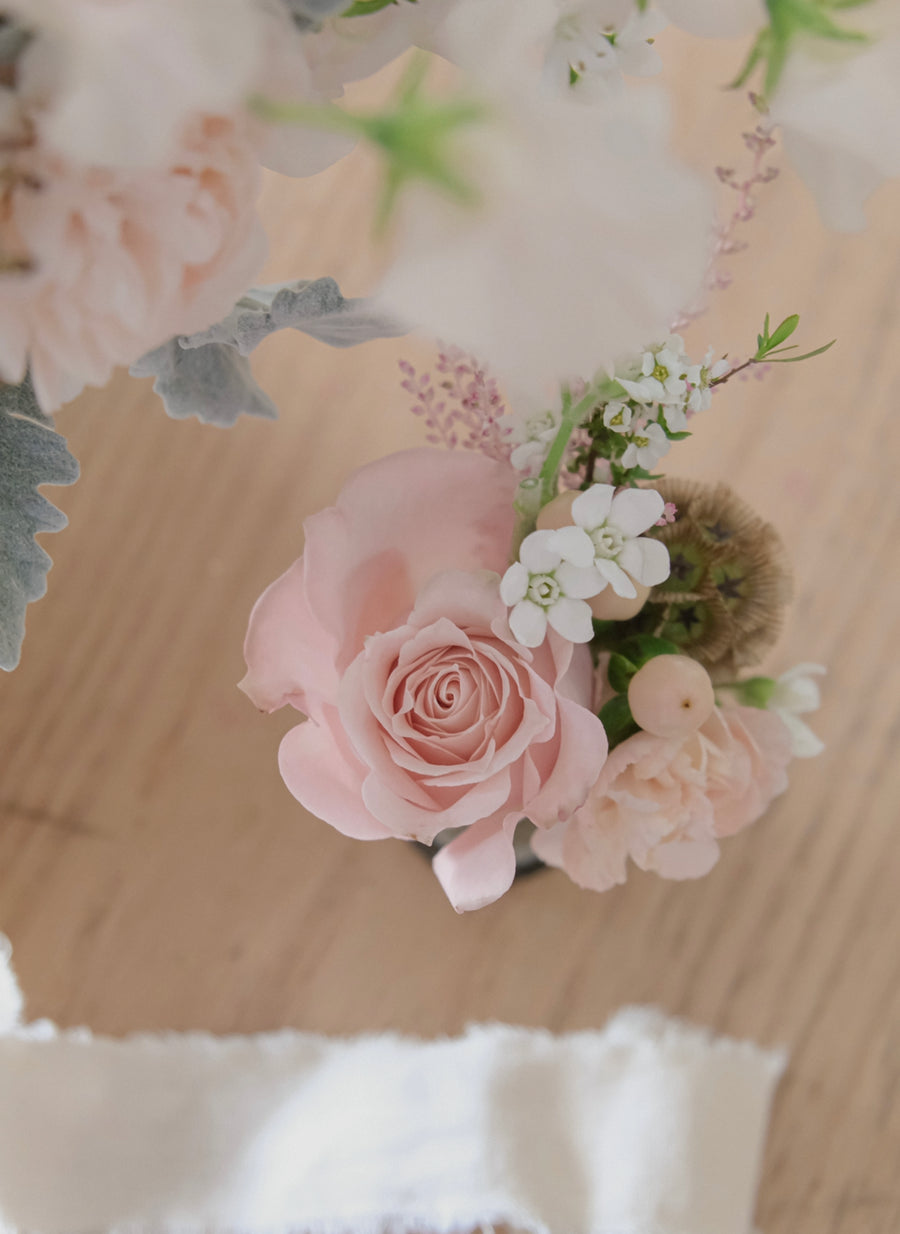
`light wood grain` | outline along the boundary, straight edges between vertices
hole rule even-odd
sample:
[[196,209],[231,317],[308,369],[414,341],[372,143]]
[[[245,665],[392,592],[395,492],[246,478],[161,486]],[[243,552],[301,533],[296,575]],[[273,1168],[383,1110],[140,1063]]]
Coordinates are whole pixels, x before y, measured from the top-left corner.
[[[877,196],[865,235],[838,239],[823,230],[800,184],[787,170],[762,199],[749,250],[730,261],[738,282],[694,329],[692,341],[739,352],[750,344],[762,314],[802,313],[802,344],[840,339],[827,357],[729,388],[669,461],[672,473],[726,478],[782,531],[797,567],[797,599],[773,668],[813,659],[831,666],[818,725],[829,746],[822,760],[794,765],[792,788],[760,824],[726,844],[720,866],[699,883],[672,884],[635,872],[626,886],[602,896],[581,892],[555,871],[524,879],[500,904],[460,919],[450,909],[419,852],[400,843],[355,844],[303,813],[279,782],[274,753],[291,716],[261,717],[236,689],[246,617],[257,594],[300,552],[302,518],[332,499],[351,467],[422,438],[397,382],[396,357],[428,354],[421,344],[390,340],[338,354],[300,335],[274,338],[259,351],[258,373],[283,410],[280,423],[243,422],[230,432],[167,420],[147,384],[119,375],[105,391],[88,393],[59,419],[84,470],[77,487],[53,492],[72,526],[46,542],[55,557],[48,598],[32,608],[22,667],[1,682],[0,925],[12,938],[31,1013],[111,1033],[160,1028],[247,1032],[287,1025],[340,1034],[388,1027],[424,1034],[456,1032],[469,1020],[497,1019],[558,1029],[599,1025],[620,1004],[646,1001],[724,1032],[790,1046],[793,1061],[778,1097],[761,1195],[760,1224],[771,1234],[894,1234],[900,1227],[900,655],[900,491],[897,185]],[[312,182],[268,181],[262,209],[273,240],[272,277],[336,275],[349,294],[367,290],[378,268],[364,219],[372,168],[357,156]],[[715,91],[725,72],[712,52],[673,40],[682,147],[702,167],[739,158],[743,101]]]

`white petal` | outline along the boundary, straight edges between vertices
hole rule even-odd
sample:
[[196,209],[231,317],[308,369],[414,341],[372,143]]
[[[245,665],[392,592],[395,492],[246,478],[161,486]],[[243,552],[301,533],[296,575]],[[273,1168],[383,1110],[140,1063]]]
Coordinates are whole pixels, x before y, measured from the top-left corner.
[[579,527],[593,529],[602,525],[609,515],[615,490],[614,485],[604,484],[595,484],[577,496],[572,504],[571,511],[572,518]]
[[529,575],[527,570],[521,562],[515,562],[507,569],[500,583],[500,596],[504,603],[509,606],[514,605],[524,598],[527,591],[529,580]]
[[608,559],[598,558],[595,562],[596,567],[606,578],[612,586],[616,594],[624,598],[636,598],[637,592],[632,581],[616,562]]
[[551,626],[563,637],[574,643],[589,643],[593,636],[592,613],[586,601],[565,597],[557,601],[549,610],[548,617]]
[[545,610],[531,600],[521,600],[512,610],[509,617],[510,628],[517,641],[524,646],[532,648],[540,646],[546,636],[547,622],[547,616]]
[[665,420],[665,423],[670,432],[682,432],[687,430],[687,419],[682,406],[669,404],[663,410],[662,415]]
[[777,712],[789,731],[794,756],[798,758],[807,758],[814,757],[821,753],[825,748],[824,742],[811,730],[807,724],[791,713],[779,711]]
[[554,548],[565,563],[569,562],[576,566],[587,567],[592,564],[594,556],[594,546],[586,531],[577,526],[567,526],[554,531]]
[[561,556],[555,545],[555,532],[548,530],[539,530],[530,534],[524,539],[520,548],[520,560],[531,574],[551,572],[560,562]]
[[617,494],[613,500],[609,521],[630,537],[638,536],[656,523],[663,513],[665,503],[660,493],[654,489],[645,489],[631,488]]
[[627,572],[630,577],[646,586],[656,586],[669,577],[670,563],[668,550],[662,542],[651,538],[638,538],[627,543],[617,558],[618,564]]
[[562,588],[564,594],[569,597],[581,600],[591,598],[599,593],[606,586],[606,582],[599,574],[593,564],[589,567],[580,567],[564,561],[555,572],[555,578]]

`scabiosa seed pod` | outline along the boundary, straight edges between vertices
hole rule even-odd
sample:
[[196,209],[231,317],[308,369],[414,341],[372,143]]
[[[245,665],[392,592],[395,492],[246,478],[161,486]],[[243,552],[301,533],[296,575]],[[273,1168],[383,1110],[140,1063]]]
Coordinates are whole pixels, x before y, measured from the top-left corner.
[[731,678],[741,669],[758,663],[778,637],[792,592],[792,576],[784,545],[776,530],[762,519],[726,485],[667,478],[655,484],[663,498],[676,504],[679,515],[674,523],[651,530],[670,550],[671,576],[652,590],[646,616],[654,621],[654,631],[673,642],[705,666],[715,680]]

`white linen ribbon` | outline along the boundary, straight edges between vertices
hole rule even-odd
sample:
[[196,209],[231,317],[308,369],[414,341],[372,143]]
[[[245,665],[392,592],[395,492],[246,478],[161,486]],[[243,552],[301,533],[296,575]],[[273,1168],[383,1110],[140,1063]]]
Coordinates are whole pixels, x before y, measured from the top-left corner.
[[244,1038],[183,1034],[106,1039],[40,1022],[25,1025],[6,947],[0,946],[0,1229],[6,1234],[232,1234],[458,1234],[499,1223],[535,1234],[749,1234],[771,1094],[784,1064],[784,1055],[711,1035],[647,1009],[625,1009],[602,1030],[565,1034],[497,1025],[473,1026],[461,1038],[424,1041],[389,1034],[337,1040],[293,1031]]

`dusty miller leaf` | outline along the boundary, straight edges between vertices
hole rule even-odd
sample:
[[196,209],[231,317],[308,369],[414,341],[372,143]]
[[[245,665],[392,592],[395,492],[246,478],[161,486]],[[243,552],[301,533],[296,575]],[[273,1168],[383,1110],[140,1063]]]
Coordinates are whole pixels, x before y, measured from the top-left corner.
[[199,333],[178,337],[147,354],[130,368],[134,376],[151,376],[169,414],[179,420],[195,414],[201,421],[225,427],[232,426],[241,414],[274,418],[277,413],[273,403],[258,386],[245,358],[270,334],[284,328],[297,329],[333,347],[345,348],[376,338],[404,335],[407,329],[374,308],[368,299],[345,299],[334,279],[323,278],[312,281],[297,281],[251,288],[222,321]]
[[42,531],[58,531],[67,524],[66,516],[36,491],[41,484],[67,485],[76,481],[79,471],[78,464],[68,451],[64,438],[55,432],[35,401],[28,379],[20,386],[0,386],[0,668],[9,671],[18,665],[24,633],[27,604],[43,596],[46,590],[46,575],[52,564],[50,557],[34,540],[35,534]]
[[278,417],[275,405],[261,389],[253,377],[248,360],[227,344],[213,343],[190,350],[184,349],[176,338],[142,357],[130,370],[134,376],[154,376],[154,390],[163,400],[167,412],[172,418],[185,419],[196,415],[202,422],[230,428],[241,414],[273,419]]

